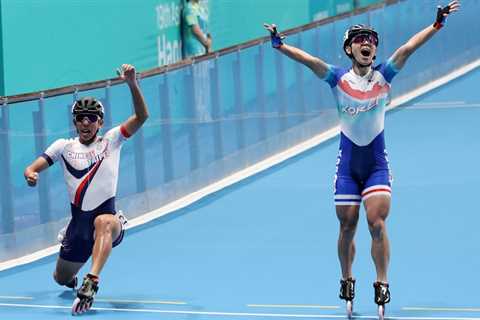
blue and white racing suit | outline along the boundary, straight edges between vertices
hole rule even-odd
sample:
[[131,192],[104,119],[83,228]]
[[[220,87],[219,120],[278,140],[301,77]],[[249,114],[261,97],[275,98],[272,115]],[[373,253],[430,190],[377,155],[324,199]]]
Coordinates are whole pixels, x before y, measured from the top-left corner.
[[361,201],[378,194],[391,195],[391,178],[384,138],[384,127],[385,111],[392,79],[398,72],[391,60],[372,68],[364,77],[355,74],[353,70],[346,70],[328,64],[328,71],[324,79],[331,87],[336,100],[341,129],[340,146],[337,161],[334,183],[335,205],[360,205]]

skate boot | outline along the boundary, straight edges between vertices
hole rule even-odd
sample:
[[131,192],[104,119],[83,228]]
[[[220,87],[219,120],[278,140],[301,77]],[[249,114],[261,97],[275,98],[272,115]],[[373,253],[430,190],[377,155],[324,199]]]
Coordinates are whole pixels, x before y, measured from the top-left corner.
[[340,285],[341,283],[339,298],[345,300],[346,300],[346,310],[348,318],[350,319],[352,318],[353,310],[353,300],[355,296],[355,281],[354,279],[350,277],[345,280],[340,280]]
[[77,293],[77,297],[74,301],[72,308],[72,315],[76,315],[81,314],[87,311],[91,308],[93,303],[94,297],[98,290],[98,277],[90,274],[87,274],[84,279],[82,285],[79,289]]
[[384,319],[385,311],[385,304],[390,302],[390,296],[389,285],[390,284],[377,281],[373,284],[375,291],[375,299],[374,297],[375,302],[378,306],[378,312],[379,320],[383,320]]
[[122,226],[122,230],[123,229],[127,226],[129,222],[127,218],[124,214],[122,210],[118,210],[116,214]]

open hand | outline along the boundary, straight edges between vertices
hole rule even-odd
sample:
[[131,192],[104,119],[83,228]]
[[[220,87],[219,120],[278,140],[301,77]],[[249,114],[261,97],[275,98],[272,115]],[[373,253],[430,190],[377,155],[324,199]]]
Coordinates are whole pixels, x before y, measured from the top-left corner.
[[460,2],[459,0],[455,0],[447,4],[449,5],[444,7],[438,6],[437,11],[437,23],[439,23],[443,24],[450,13],[460,10]]
[[274,24],[269,24],[265,23],[263,24],[266,30],[267,29],[270,33],[274,33],[277,32],[276,29],[276,25]]
[[450,13],[458,11],[460,8],[460,2],[459,0],[455,0],[451,2],[450,2],[448,6],[449,8],[449,12],[447,13],[443,13],[443,14],[445,17],[449,15],[447,14],[451,14]]
[[448,15],[459,10],[460,8],[460,2],[459,0],[455,0],[451,2],[446,6],[444,7],[438,6],[437,9],[437,15],[436,20],[434,26],[437,30],[438,29],[442,28]]
[[277,27],[275,24],[270,24],[264,23],[264,27],[270,32],[271,38],[272,47],[276,48],[276,49],[280,48],[283,44],[283,40],[285,39],[285,36],[279,33],[278,34]]

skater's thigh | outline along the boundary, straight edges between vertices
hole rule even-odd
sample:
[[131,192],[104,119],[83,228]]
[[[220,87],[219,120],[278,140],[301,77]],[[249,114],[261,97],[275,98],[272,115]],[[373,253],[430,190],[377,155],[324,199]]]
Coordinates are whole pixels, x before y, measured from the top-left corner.
[[349,225],[356,225],[358,221],[359,217],[359,213],[360,207],[359,205],[336,205],[336,214],[338,219],[342,224]]

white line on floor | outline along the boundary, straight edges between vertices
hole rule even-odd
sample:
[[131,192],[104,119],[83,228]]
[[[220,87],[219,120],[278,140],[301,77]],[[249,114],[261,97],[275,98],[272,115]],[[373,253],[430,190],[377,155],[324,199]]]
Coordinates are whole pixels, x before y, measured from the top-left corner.
[[[171,314],[196,315],[217,316],[256,317],[289,318],[318,318],[322,319],[331,318],[329,319],[335,318],[336,319],[345,318],[345,315],[310,314],[293,314],[271,313],[256,313],[234,312],[219,312],[197,311],[159,310],[161,309],[142,309],[120,308],[106,308],[96,307],[91,310],[104,311],[129,312],[134,313],[148,313]],[[399,320],[480,320],[480,318],[468,317],[399,317],[395,316],[391,317],[388,316],[384,319]],[[0,307],[34,308],[51,309],[71,309],[71,306],[45,305],[19,304],[12,304],[0,303]],[[378,316],[364,316],[358,315],[353,318],[360,319],[378,319]]]
[[8,299],[25,300],[31,300],[35,299],[33,297],[19,296],[0,296],[0,299]]
[[341,307],[337,306],[333,306],[315,305],[292,304],[247,304],[248,307],[257,307],[262,308],[260,307],[271,308],[302,308],[323,309],[330,310],[334,309],[338,309]]
[[402,310],[411,311],[445,311],[464,312],[480,312],[480,308],[470,308],[450,307],[403,307]]
[[472,108],[476,108],[480,107],[480,103],[460,104],[445,104],[440,102],[440,103],[425,105],[416,104],[410,105],[403,105],[397,108],[400,110],[416,110],[435,109],[457,109]]

